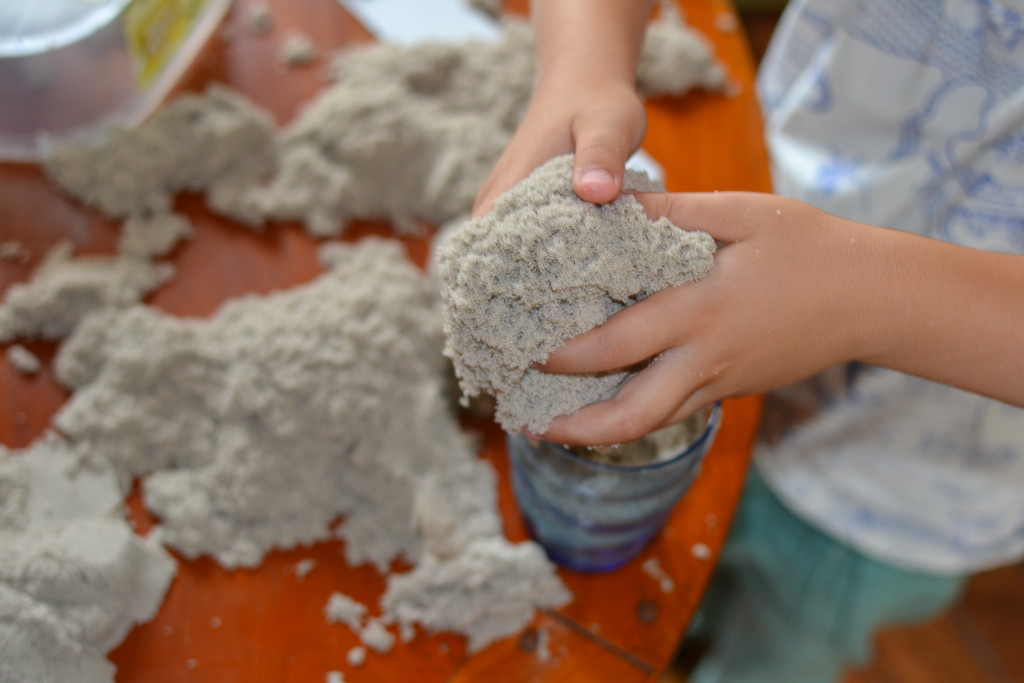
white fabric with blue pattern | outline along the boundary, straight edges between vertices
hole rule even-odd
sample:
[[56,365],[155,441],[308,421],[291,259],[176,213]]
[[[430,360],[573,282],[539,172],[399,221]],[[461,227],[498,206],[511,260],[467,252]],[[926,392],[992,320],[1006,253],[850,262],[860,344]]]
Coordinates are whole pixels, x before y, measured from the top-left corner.
[[[765,116],[776,191],[845,217],[992,251],[1024,253],[1024,0],[791,0],[760,73],[758,86]],[[767,403],[763,441],[756,451],[757,464],[771,487],[797,514],[870,556],[914,571],[962,573],[1011,562],[1024,556],[1024,411],[954,389],[879,368],[855,363],[836,367],[808,381],[775,392]],[[949,325],[957,325],[956,311],[950,311]]]

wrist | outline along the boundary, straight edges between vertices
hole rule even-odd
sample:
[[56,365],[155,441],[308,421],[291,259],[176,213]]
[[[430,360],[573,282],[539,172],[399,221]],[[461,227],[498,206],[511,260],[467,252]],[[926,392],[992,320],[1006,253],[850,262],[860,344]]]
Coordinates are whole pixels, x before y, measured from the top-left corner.
[[613,57],[608,54],[591,55],[581,52],[567,54],[560,54],[537,64],[535,87],[550,86],[585,92],[588,88],[612,85],[636,91],[636,62],[623,57]]
[[848,263],[841,265],[849,274],[847,295],[851,304],[848,316],[853,328],[850,335],[850,359],[880,365],[889,365],[888,360],[905,345],[903,330],[907,321],[901,319],[905,314],[897,304],[906,288],[906,279],[915,277],[911,251],[904,249],[907,235],[899,231],[858,223],[850,222],[852,226],[849,237]]
[[537,0],[530,6],[535,30],[538,81],[555,81],[565,84],[577,82],[596,83],[610,81],[634,87],[637,66],[654,0],[602,0],[596,3],[591,0]]
[[538,74],[531,100],[551,103],[559,108],[568,107],[579,110],[592,106],[608,107],[634,101],[643,103],[636,89],[635,80],[622,78],[613,79],[603,74],[597,74],[584,70],[564,69]]

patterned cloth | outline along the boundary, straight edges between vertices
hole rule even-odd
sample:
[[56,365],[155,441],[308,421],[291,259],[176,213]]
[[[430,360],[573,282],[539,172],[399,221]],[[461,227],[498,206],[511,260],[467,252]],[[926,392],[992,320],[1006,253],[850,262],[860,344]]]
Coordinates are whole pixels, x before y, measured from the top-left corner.
[[[1024,253],[1024,0],[791,0],[762,66],[758,87],[764,111],[776,191],[845,217],[992,251]],[[756,463],[773,490],[798,516],[873,558],[912,570],[944,574],[966,573],[1014,561],[1024,556],[1024,411],[954,389],[883,369],[853,362],[770,395]],[[956,311],[950,311],[949,324],[956,325]]]

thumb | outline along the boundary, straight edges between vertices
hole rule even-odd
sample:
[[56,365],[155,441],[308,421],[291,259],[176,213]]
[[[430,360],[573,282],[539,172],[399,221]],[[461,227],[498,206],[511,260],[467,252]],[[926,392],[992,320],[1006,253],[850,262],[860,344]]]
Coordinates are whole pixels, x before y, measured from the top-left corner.
[[601,204],[613,201],[621,192],[626,162],[638,145],[643,135],[643,126],[613,115],[602,115],[579,120],[574,126],[575,159],[573,181],[574,190],[580,198],[593,203]]

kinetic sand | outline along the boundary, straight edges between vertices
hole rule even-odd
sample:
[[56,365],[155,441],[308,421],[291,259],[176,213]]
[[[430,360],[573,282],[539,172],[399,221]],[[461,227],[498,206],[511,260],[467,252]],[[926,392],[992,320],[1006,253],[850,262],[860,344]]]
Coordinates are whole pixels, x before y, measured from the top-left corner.
[[[529,29],[510,22],[504,40],[494,45],[369,47],[349,51],[336,65],[337,84],[326,89],[284,128],[242,96],[221,87],[179,98],[138,129],[56,151],[46,167],[57,186],[124,223],[118,257],[72,257],[71,247],[57,248],[28,284],[11,286],[0,309],[0,334],[4,339],[71,336],[58,355],[57,374],[75,393],[54,420],[73,440],[44,441],[13,457],[0,457],[0,534],[23,533],[34,500],[67,499],[103,506],[121,496],[130,477],[142,475],[145,503],[162,517],[162,527],[144,541],[130,532],[120,509],[54,531],[10,538],[0,577],[0,651],[17,680],[112,680],[113,667],[102,657],[132,626],[155,612],[174,567],[157,542],[161,540],[188,556],[210,554],[227,566],[255,566],[267,551],[331,536],[330,517],[342,514],[348,561],[387,568],[392,557],[406,557],[412,569],[388,577],[382,620],[360,625],[369,644],[383,650],[395,627],[404,643],[418,626],[466,634],[474,651],[523,627],[537,606],[555,608],[570,598],[537,545],[506,542],[495,505],[494,474],[457,427],[444,399],[447,383],[436,301],[395,248],[369,242],[359,248],[329,246],[323,256],[331,272],[296,290],[231,303],[208,321],[174,319],[138,303],[174,273],[168,264],[154,263],[194,230],[171,209],[178,191],[202,191],[212,209],[258,230],[268,221],[299,219],[313,236],[337,236],[350,216],[386,217],[400,230],[420,230],[420,219],[439,223],[466,213],[479,186],[521,117],[533,79]],[[647,95],[723,86],[723,75],[700,37],[670,18],[651,31],[640,70],[638,87]],[[52,576],[82,578],[76,585],[51,584],[84,608],[82,620],[62,611],[43,593],[28,598],[20,587]],[[67,452],[76,476],[36,466],[52,450]],[[51,485],[72,482],[61,494],[36,495],[25,477],[26,467]],[[115,597],[104,591],[111,582],[138,587]],[[84,484],[92,475],[104,480],[113,497]],[[41,555],[55,559],[50,575],[30,559]],[[114,552],[92,564],[76,552]]]
[[[448,238],[439,255],[439,275],[445,307],[446,354],[452,358],[462,391],[468,396],[493,393],[497,400],[496,417],[506,430],[513,433],[525,428],[542,435],[554,417],[573,413],[584,405],[610,397],[629,374],[624,371],[598,375],[552,375],[533,368],[565,341],[599,325],[616,312],[658,290],[698,279],[708,272],[713,264],[714,240],[705,232],[679,230],[665,218],[651,221],[635,198],[627,195],[601,207],[579,200],[572,188],[572,157],[566,155],[550,161],[499,198],[490,214],[467,223]],[[627,169],[625,189],[652,191],[658,187],[643,175]]]
[[[116,218],[157,216],[170,212],[174,193],[184,190],[204,191],[211,208],[256,229],[268,221],[301,220],[311,234],[321,237],[339,235],[351,217],[388,219],[401,233],[422,230],[421,220],[438,225],[468,212],[478,189],[510,139],[528,104],[534,76],[531,30],[523,22],[508,21],[502,39],[494,43],[374,45],[353,48],[338,57],[332,70],[337,83],[323,90],[290,124],[278,129],[269,115],[238,94],[216,86],[203,96],[191,95],[179,98],[138,129],[120,131],[101,144],[89,142],[60,149],[47,161],[47,170],[59,187]],[[670,13],[651,25],[638,70],[638,91],[645,96],[679,94],[697,86],[717,91],[725,86],[725,76],[703,38]]]
[[175,563],[154,538],[139,538],[122,517],[123,492],[110,468],[83,468],[78,455],[65,440],[50,433],[20,452],[9,452],[0,446],[0,579],[0,681],[13,683],[27,681],[72,681],[94,683],[113,680],[114,666],[104,658],[136,623],[147,621],[156,613],[175,571]]

